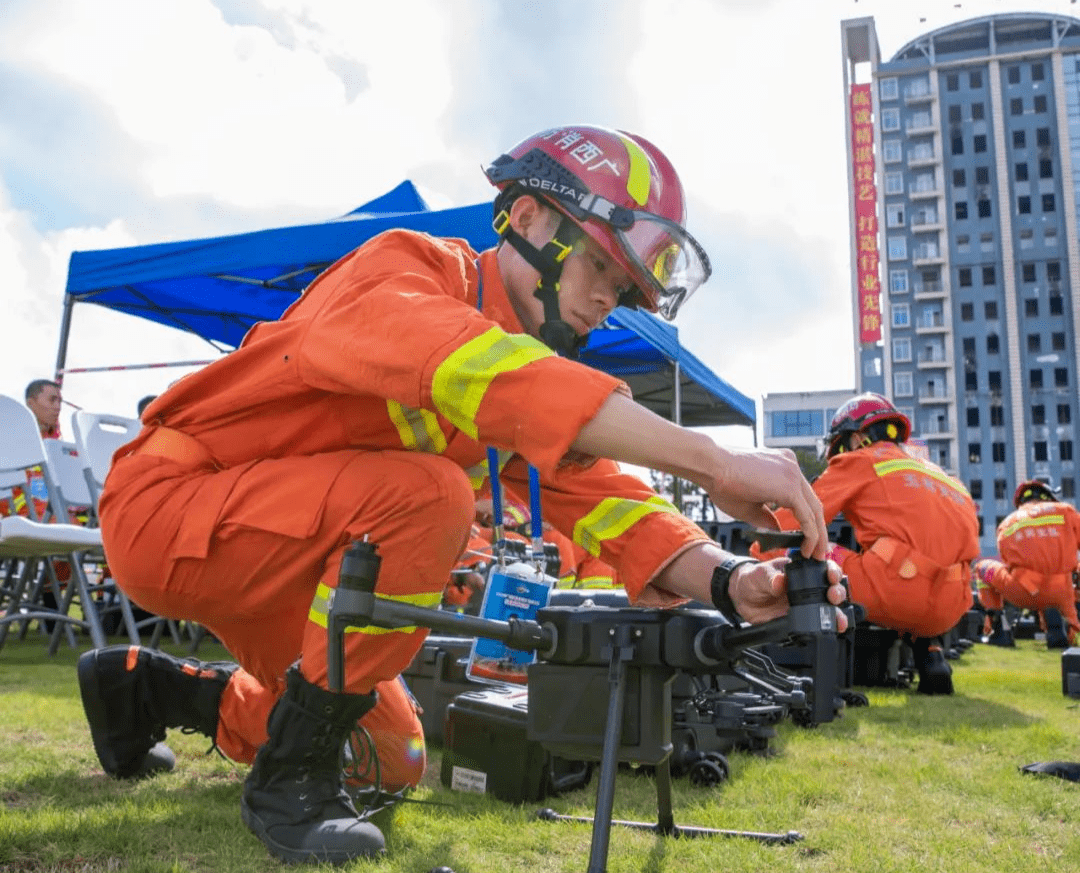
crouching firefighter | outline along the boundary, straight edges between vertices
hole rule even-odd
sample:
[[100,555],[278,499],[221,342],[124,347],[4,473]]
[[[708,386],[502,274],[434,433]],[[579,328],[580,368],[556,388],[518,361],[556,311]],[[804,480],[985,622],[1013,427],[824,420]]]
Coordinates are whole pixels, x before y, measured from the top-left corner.
[[[705,254],[685,229],[683,185],[663,153],[643,137],[598,127],[572,125],[531,136],[489,165],[500,244],[478,255],[464,241],[393,229],[365,243],[324,271],[278,321],[256,324],[235,351],[172,386],[145,410],[140,436],[117,452],[100,501],[103,539],[118,583],[134,602],[156,614],[201,623],[222,642],[240,667],[175,661],[146,650],[98,654],[79,673],[95,748],[108,773],[134,776],[169,763],[158,741],[169,726],[199,729],[236,757],[253,757],[241,799],[242,820],[275,857],[288,861],[343,861],[382,854],[385,840],[375,824],[358,816],[341,784],[340,755],[348,733],[384,708],[402,723],[373,735],[378,755],[400,763],[404,779],[414,778],[402,744],[416,732],[416,717],[395,684],[427,636],[424,628],[350,628],[346,638],[344,691],[330,692],[327,677],[327,608],[347,545],[365,537],[379,548],[378,595],[434,608],[469,536],[477,493],[485,486],[487,446],[498,448],[505,484],[516,493],[528,493],[529,463],[539,472],[544,515],[558,530],[617,569],[631,603],[655,608],[695,600],[730,605],[751,623],[785,615],[784,559],[761,563],[733,557],[635,476],[621,472],[618,460],[669,472],[699,484],[720,509],[755,526],[776,528],[768,505],[787,506],[805,534],[803,553],[823,560],[827,533],[818,501],[790,452],[727,448],[655,415],[631,399],[623,382],[573,360],[579,348],[618,303],[672,317],[711,272]],[[839,567],[831,565],[830,603],[843,603]],[[248,694],[260,704],[244,712]]]

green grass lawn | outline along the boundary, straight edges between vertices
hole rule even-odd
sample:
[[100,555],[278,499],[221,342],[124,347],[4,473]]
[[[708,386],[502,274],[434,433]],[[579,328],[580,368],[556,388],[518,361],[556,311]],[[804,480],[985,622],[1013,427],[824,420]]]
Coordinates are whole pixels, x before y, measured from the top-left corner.
[[[805,839],[790,845],[764,845],[741,839],[672,839],[616,827],[611,835],[608,869],[612,873],[745,873],[797,871],[861,873],[1009,873],[1080,870],[1080,785],[1053,777],[1022,775],[1017,768],[1039,760],[1080,761],[1080,709],[1061,694],[1061,653],[1023,639],[1013,651],[978,644],[953,665],[957,694],[951,698],[921,697],[909,690],[867,689],[870,707],[847,710],[842,719],[810,730],[782,723],[771,758],[732,753],[730,780],[715,788],[696,788],[681,778],[673,786],[677,824],[772,832],[799,831]],[[239,800],[246,769],[207,752],[209,742],[201,736],[169,734],[178,762],[175,772],[133,785],[105,778],[92,749],[77,690],[74,664],[80,652],[66,647],[50,658],[42,641],[10,640],[0,652],[0,872],[5,873],[96,873],[100,871],[234,873],[280,868],[240,821]],[[453,793],[439,784],[439,749],[431,748],[426,780],[408,802],[378,816],[390,849],[386,860],[355,863],[346,869],[421,873],[446,864],[458,873],[587,871],[591,826],[538,821],[534,811],[543,804],[574,815],[591,815],[597,779],[584,789],[537,804],[512,806],[486,796]],[[614,818],[654,820],[656,805],[652,780],[624,771],[618,776]],[[208,659],[228,657],[220,648],[204,644],[199,655]]]

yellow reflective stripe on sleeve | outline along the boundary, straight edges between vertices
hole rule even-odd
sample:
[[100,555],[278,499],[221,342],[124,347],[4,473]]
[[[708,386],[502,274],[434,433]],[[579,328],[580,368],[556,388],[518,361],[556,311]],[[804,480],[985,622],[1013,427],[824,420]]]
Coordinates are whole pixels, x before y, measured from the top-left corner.
[[1022,518],[1012,523],[1002,530],[1000,535],[1003,537],[1008,537],[1014,534],[1021,529],[1048,526],[1064,526],[1064,516],[1060,514],[1055,514],[1032,518]]
[[[485,460],[469,467],[464,470],[475,492],[481,490],[488,478],[489,470],[487,461]],[[511,450],[498,450],[498,468],[500,472],[513,456],[515,452]]]
[[629,161],[629,166],[626,185],[627,191],[637,204],[643,206],[647,203],[651,184],[651,177],[649,160],[639,145],[627,137],[620,137],[627,150]]
[[602,588],[611,589],[622,586],[616,584],[613,578],[609,576],[591,576],[587,577],[581,577],[577,579],[574,587],[586,589],[598,589]]
[[535,361],[555,355],[552,351],[541,342],[526,335],[508,334],[498,327],[493,327],[465,344],[447,357],[435,371],[432,383],[432,400],[439,412],[458,428],[474,439],[479,439],[475,419],[482,401],[492,380],[498,375],[519,369]]
[[599,556],[602,542],[619,536],[646,515],[655,512],[661,512],[678,514],[678,510],[670,503],[659,496],[654,496],[643,502],[631,499],[607,498],[601,501],[590,513],[576,523],[573,533],[573,540],[594,556]]
[[[335,590],[321,582],[318,586],[309,611],[308,620],[325,629],[328,625],[328,613],[331,593]],[[432,608],[439,606],[442,599],[442,591],[407,595],[389,595],[379,594],[380,598],[423,607]],[[415,625],[396,628],[386,628],[370,626],[358,627],[351,626],[346,629],[346,633],[360,633],[375,635],[398,632],[403,633],[410,633],[418,629]]]
[[957,480],[945,473],[914,460],[896,459],[874,464],[875,473],[880,477],[899,472],[911,472],[920,473],[936,480],[963,494],[968,495],[966,487]]
[[440,428],[435,414],[427,410],[405,406],[393,400],[387,400],[388,414],[396,428],[404,448],[428,453],[442,454],[447,448],[445,436]]

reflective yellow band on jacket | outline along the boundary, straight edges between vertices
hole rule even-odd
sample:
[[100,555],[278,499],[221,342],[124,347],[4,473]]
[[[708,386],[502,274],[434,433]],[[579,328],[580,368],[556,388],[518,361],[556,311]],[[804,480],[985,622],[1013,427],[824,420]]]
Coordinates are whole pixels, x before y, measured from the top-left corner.
[[[320,582],[310,608],[308,620],[325,629],[328,625],[328,613],[331,593],[336,590]],[[407,595],[389,595],[379,594],[380,598],[413,605],[431,608],[437,607],[442,601],[442,591]],[[411,633],[417,630],[417,626],[410,626],[394,628],[385,628],[372,626],[356,627],[351,626],[346,628],[346,633],[361,633],[371,635],[394,633]]]
[[445,436],[440,428],[435,414],[427,410],[408,407],[389,399],[387,403],[388,414],[396,428],[404,448],[429,453],[442,454],[447,448]]
[[604,499],[587,515],[576,523],[573,533],[573,540],[594,556],[599,556],[602,542],[618,537],[646,515],[655,512],[661,512],[678,514],[678,510],[670,503],[659,496],[654,496],[643,502],[629,499],[611,498]]
[[967,489],[957,480],[945,473],[914,460],[896,459],[877,463],[874,466],[875,473],[880,477],[895,473],[911,472],[918,473],[928,476],[948,486],[961,494],[968,495]]
[[1020,519],[1009,525],[1001,531],[1000,536],[1004,537],[1008,537],[1014,534],[1019,530],[1025,528],[1033,528],[1049,526],[1064,526],[1065,521],[1063,515],[1059,514],[1052,514],[1039,517],[1025,518]]
[[[489,467],[486,460],[464,469],[475,492],[482,489],[489,476]],[[498,468],[500,472],[513,456],[515,452],[511,450],[498,450]]]
[[497,375],[519,369],[535,361],[555,354],[541,342],[526,335],[508,334],[496,326],[465,344],[447,357],[436,369],[432,383],[432,400],[439,412],[465,433],[475,439],[479,439],[475,419],[482,401],[491,382]]
[[590,576],[577,578],[574,584],[574,588],[589,589],[608,589],[621,588],[622,586],[617,584],[613,578],[609,576]]

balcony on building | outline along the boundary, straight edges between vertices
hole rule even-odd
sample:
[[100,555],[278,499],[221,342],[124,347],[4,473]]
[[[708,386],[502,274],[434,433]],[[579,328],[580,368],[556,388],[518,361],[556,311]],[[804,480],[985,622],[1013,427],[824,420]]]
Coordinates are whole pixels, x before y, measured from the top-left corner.
[[926,82],[919,82],[911,85],[904,89],[903,94],[904,100],[907,105],[929,104],[937,97]]
[[917,397],[919,402],[924,405],[951,404],[953,399],[951,395],[943,386],[933,385],[923,385],[918,387]]
[[905,127],[905,131],[908,136],[913,136],[924,135],[934,133],[936,129],[930,112],[919,112],[914,114],[909,118]]
[[940,279],[928,280],[925,279],[920,281],[916,281],[913,286],[913,299],[919,300],[941,299],[947,296],[947,291],[944,284]]
[[923,266],[935,264],[942,264],[945,260],[944,256],[936,243],[926,243],[913,246],[911,257],[911,261],[914,266]]
[[918,232],[922,232],[942,229],[944,224],[936,207],[933,206],[925,207],[916,209],[911,212],[911,225],[914,230]]
[[932,166],[940,163],[940,158],[936,155],[932,146],[919,148],[909,150],[907,162],[908,167],[912,169],[928,166]]
[[940,197],[942,193],[941,185],[935,180],[931,181],[920,181],[909,186],[908,191],[909,198],[913,200],[917,200]]
[[945,369],[951,367],[952,362],[947,357],[943,347],[924,348],[916,357],[916,364],[918,369]]
[[925,312],[919,315],[914,323],[915,329],[917,334],[931,333],[946,333],[946,327],[944,321],[944,313],[937,311],[935,312]]

